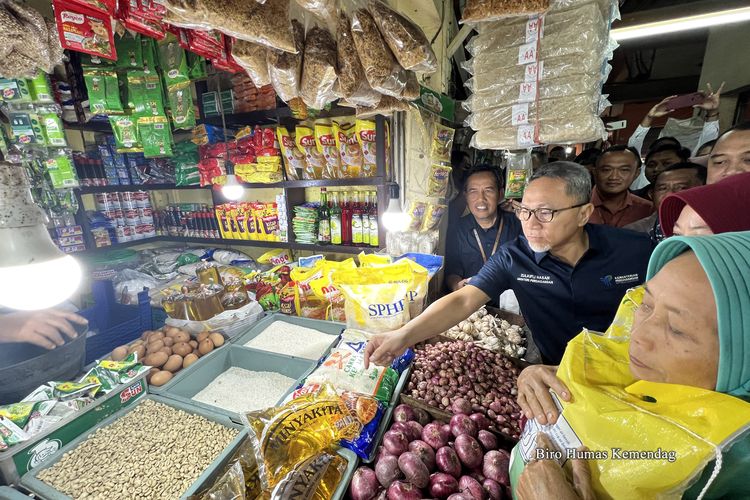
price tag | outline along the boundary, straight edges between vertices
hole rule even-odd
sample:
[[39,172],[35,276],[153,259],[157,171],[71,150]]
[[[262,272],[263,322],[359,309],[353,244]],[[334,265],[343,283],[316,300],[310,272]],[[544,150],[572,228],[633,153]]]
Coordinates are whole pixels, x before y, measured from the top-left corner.
[[524,82],[520,84],[520,88],[518,102],[521,103],[525,103],[530,102],[536,99],[537,93],[537,84],[535,80],[530,82]]
[[523,125],[528,124],[529,111],[529,107],[528,103],[512,105],[512,126]]
[[527,64],[534,63],[537,61],[537,42],[533,42],[519,46],[518,63],[519,64],[523,65]]
[[526,82],[534,82],[538,81],[542,79],[543,71],[543,61],[538,61],[540,62],[530,64],[525,66],[524,74],[524,78]]
[[534,16],[529,18],[526,25],[526,41],[527,43],[536,41],[542,37],[542,33],[544,20],[544,16]]
[[519,127],[518,126],[517,137],[517,145],[520,147],[527,147],[535,145],[534,135],[535,135],[535,125],[524,125]]

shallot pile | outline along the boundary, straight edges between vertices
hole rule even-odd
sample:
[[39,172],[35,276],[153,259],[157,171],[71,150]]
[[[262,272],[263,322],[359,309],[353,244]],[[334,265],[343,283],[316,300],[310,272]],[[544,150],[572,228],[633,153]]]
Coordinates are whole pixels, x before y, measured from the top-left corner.
[[430,344],[416,349],[413,369],[407,389],[407,394],[429,405],[447,411],[466,413],[473,412],[484,414],[500,432],[516,440],[519,438],[521,411],[515,400],[517,393],[516,382],[519,370],[510,359],[499,353],[489,351],[471,343],[458,341]]
[[351,481],[349,493],[352,500],[370,500],[374,499],[405,500],[428,498],[459,500],[484,499],[497,500],[510,499],[509,461],[510,457],[507,451],[498,449],[497,437],[488,430],[489,420],[481,414],[466,415],[462,413],[454,415],[448,424],[434,421],[422,410],[403,404],[394,409],[394,422],[385,435],[374,469],[364,466],[356,470]]
[[455,339],[475,343],[487,349],[497,352],[501,352],[513,358],[521,358],[526,353],[525,340],[522,327],[494,317],[483,306],[464,321],[444,332],[445,336]]

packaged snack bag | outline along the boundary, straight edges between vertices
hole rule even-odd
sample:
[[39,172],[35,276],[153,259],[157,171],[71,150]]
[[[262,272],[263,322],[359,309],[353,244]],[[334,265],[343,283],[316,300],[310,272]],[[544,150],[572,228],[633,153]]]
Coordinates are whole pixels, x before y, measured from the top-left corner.
[[447,210],[447,205],[441,204],[429,204],[426,211],[420,231],[425,232],[438,229],[443,216]]
[[138,152],[142,151],[142,146],[139,140],[136,118],[132,116],[124,115],[122,116],[110,116],[109,119],[113,132],[118,153]]
[[63,48],[113,60],[117,60],[117,56],[112,27],[112,19],[109,14],[100,12],[68,0],[53,0],[53,8],[60,41]]
[[428,203],[424,201],[416,200],[410,203],[408,214],[409,214],[411,220],[407,230],[413,231],[417,231],[421,228],[423,223],[425,219],[425,215],[427,210]]
[[433,127],[431,157],[433,162],[450,162],[450,158],[455,130],[449,127],[444,126],[436,122]]
[[192,90],[189,82],[182,84],[175,84],[170,87],[168,96],[169,102],[171,119],[175,129],[183,129],[188,130],[193,128],[196,124]]
[[144,151],[145,158],[172,156],[172,137],[171,130],[167,118],[163,116],[155,116],[151,117],[138,118],[138,127]]
[[428,189],[427,196],[432,197],[437,197],[441,198],[446,196],[449,182],[452,170],[452,167],[440,163],[431,165],[428,181]]
[[84,79],[86,86],[92,113],[99,114],[122,113],[123,107],[120,98],[120,94],[117,74],[113,71],[87,70],[84,70]]

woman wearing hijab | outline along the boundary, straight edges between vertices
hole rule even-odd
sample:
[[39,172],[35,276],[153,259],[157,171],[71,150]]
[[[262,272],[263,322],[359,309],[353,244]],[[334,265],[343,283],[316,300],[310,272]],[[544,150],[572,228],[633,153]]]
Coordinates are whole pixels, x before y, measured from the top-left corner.
[[733,175],[716,183],[690,189],[669,195],[662,202],[659,209],[660,225],[666,237],[674,235],[691,236],[707,235],[750,230],[750,211],[747,206],[750,195],[750,172]]
[[[603,335],[585,331],[569,343],[560,367],[529,366],[518,378],[519,403],[529,421],[512,457],[511,474],[515,496],[521,500],[549,498],[750,498],[750,483],[746,478],[750,465],[750,334],[750,231],[705,237],[672,237],[658,245],[649,263],[646,285],[628,292],[610,329]],[[546,458],[562,458],[565,468]],[[558,420],[558,404],[563,409]]]

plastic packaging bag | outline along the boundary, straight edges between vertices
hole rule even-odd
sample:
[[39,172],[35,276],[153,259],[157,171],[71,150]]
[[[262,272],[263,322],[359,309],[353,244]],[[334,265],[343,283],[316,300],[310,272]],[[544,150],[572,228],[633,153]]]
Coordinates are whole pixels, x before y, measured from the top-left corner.
[[335,491],[342,479],[347,467],[347,461],[339,455],[332,451],[324,451],[300,463],[282,479],[268,496],[262,495],[259,499],[282,500],[292,499],[309,500],[326,500],[332,498]]
[[373,89],[381,93],[395,97],[400,97],[406,84],[406,72],[398,63],[383,39],[371,14],[365,9],[357,9],[352,15],[351,29],[353,40],[368,82]]
[[505,198],[522,198],[525,188],[532,173],[532,162],[530,152],[519,152],[517,153],[509,153],[506,162],[506,169]]
[[409,107],[408,103],[402,100],[386,95],[382,95],[379,100],[378,103],[371,107],[356,106],[356,117],[359,119],[363,119],[372,118],[378,115],[390,115],[395,112],[408,111]]
[[337,34],[338,75],[337,86],[338,94],[352,104],[362,106],[374,106],[380,101],[380,94],[374,91],[369,85],[355,46],[351,31],[351,20],[343,10],[339,15]]
[[361,149],[363,159],[361,175],[364,177],[369,177],[374,176],[377,170],[376,123],[368,120],[357,119],[355,123],[356,137]]
[[580,115],[574,122],[566,119],[555,120],[542,122],[535,128],[532,124],[527,128],[522,127],[482,129],[476,132],[471,140],[470,146],[480,149],[520,149],[532,146],[536,144],[563,144],[568,143],[591,142],[606,139],[607,132],[602,121],[598,116]]
[[300,90],[300,97],[307,106],[314,109],[322,109],[336,98],[333,89],[337,78],[336,69],[336,60],[337,56],[335,39],[328,29],[315,25],[308,30],[306,34]]
[[463,10],[461,23],[471,23],[493,21],[507,17],[537,14],[543,12],[549,8],[550,4],[550,0],[468,0]]
[[299,150],[305,153],[305,169],[303,172],[303,179],[324,179],[323,175],[326,167],[326,161],[323,155],[319,152],[316,144],[315,133],[314,129],[304,126],[296,126],[295,142]]
[[315,125],[315,133],[316,145],[318,152],[324,157],[326,164],[324,174],[324,178],[329,179],[337,179],[342,177],[340,166],[341,162],[334,134],[333,126],[321,123]]
[[280,126],[276,129],[279,146],[283,156],[286,175],[287,180],[298,180],[302,178],[305,167],[305,156],[303,152],[298,149],[293,138],[285,127]]
[[384,3],[379,0],[369,0],[368,8],[379,29],[381,34],[401,66],[408,70],[431,73],[437,70],[437,59],[426,36],[419,26]]
[[296,3],[305,10],[312,13],[322,20],[329,29],[332,29],[336,21],[336,0],[296,0]]
[[269,49],[265,46],[239,39],[232,44],[232,56],[237,64],[243,67],[255,85],[255,86],[260,87],[271,84],[271,80],[268,70],[267,53]]
[[166,117],[162,116],[155,116],[151,117],[142,117],[138,119],[138,128],[144,152],[144,156],[148,158],[172,156],[172,137],[171,128]]
[[291,53],[274,50],[269,50],[267,56],[268,70],[270,79],[274,89],[278,95],[283,101],[288,102],[293,99],[299,97],[299,91],[303,60],[304,40],[304,27],[298,20],[292,20],[292,28],[294,44],[296,53]]
[[340,158],[340,176],[343,178],[353,178],[360,177],[363,165],[363,156],[361,147],[357,139],[355,124],[340,124],[334,121],[333,126],[333,131]]

